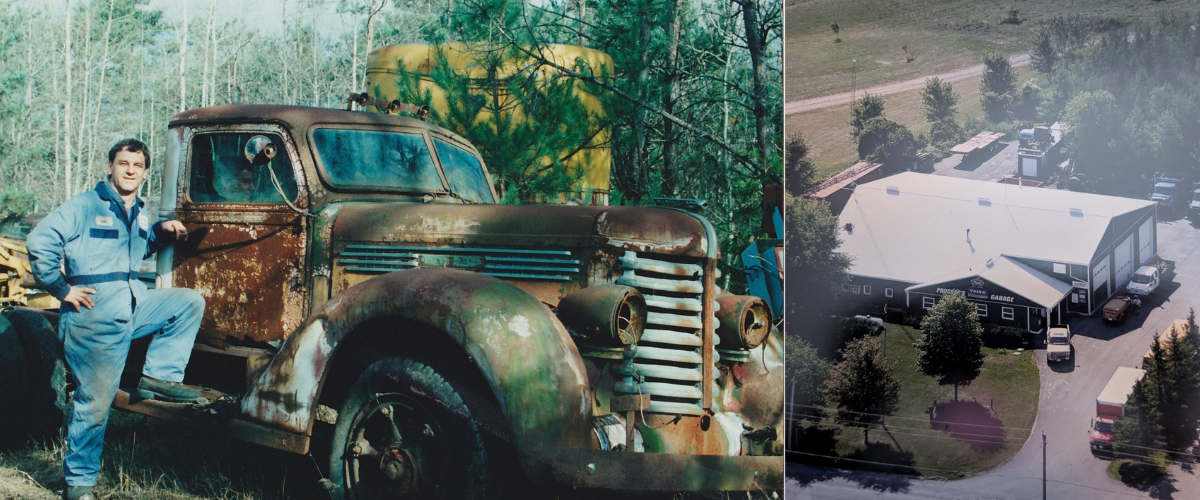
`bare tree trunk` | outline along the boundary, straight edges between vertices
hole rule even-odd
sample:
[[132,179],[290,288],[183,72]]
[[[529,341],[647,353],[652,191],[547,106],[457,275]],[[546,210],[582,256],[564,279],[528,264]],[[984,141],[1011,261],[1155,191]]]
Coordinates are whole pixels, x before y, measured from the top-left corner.
[[[726,210],[730,226],[728,232],[731,244],[737,232],[737,227],[734,216],[734,210],[732,186],[732,174],[730,162],[730,156],[728,152],[722,150],[722,159],[724,167],[726,190]],[[728,98],[729,84],[723,82],[722,91],[723,110],[722,117],[722,140],[727,144],[729,140],[730,116],[730,102]],[[730,39],[723,69],[722,81],[729,82],[729,70],[732,64],[732,58],[735,46],[734,42]],[[736,252],[726,251],[726,264],[733,267]],[[724,273],[724,289],[728,290],[733,273]]]
[[[90,114],[92,119],[91,134],[89,134],[89,152],[88,156],[89,166],[89,173],[93,171],[93,167],[96,163],[96,141],[98,134],[94,131],[98,130],[98,121],[101,114],[99,111],[102,105],[105,92],[105,86],[107,71],[106,71],[110,55],[110,46],[112,19],[114,8],[115,0],[110,0],[110,5],[104,38],[104,54],[101,60],[101,68],[100,77],[97,90],[97,95]],[[94,177],[89,175],[88,183],[90,184],[94,181]]]
[[585,34],[585,25],[583,20],[587,19],[588,9],[587,0],[578,0],[578,20],[579,20],[577,29],[578,37],[578,45],[585,48],[587,45],[587,38]]
[[762,172],[766,173],[767,153],[767,144],[765,132],[766,124],[765,85],[765,70],[763,60],[763,43],[762,34],[759,28],[758,11],[758,0],[738,0],[742,5],[747,44],[751,59],[752,68],[755,126],[757,150],[760,164],[759,168]]
[[[674,114],[674,105],[679,98],[678,51],[683,6],[681,0],[673,0],[672,11],[670,25],[670,40],[665,71],[665,78],[668,85],[668,91],[663,98],[663,111]],[[677,186],[678,165],[676,151],[676,142],[678,138],[674,130],[674,124],[668,120],[663,122],[662,167],[662,184],[663,196],[670,197],[676,196]]]
[[65,101],[63,105],[64,111],[63,125],[64,173],[64,201],[73,195],[73,156],[71,132],[72,112],[73,105],[72,98],[72,69],[71,34],[71,0],[67,0],[64,28],[64,38],[65,74],[64,83],[66,91]]
[[287,0],[283,0],[282,5],[282,14],[281,19],[283,26],[282,43],[284,44],[281,60],[283,68],[283,85],[282,89],[283,95],[283,104],[293,104],[289,99],[289,80],[290,50],[287,23],[288,19],[287,12]]
[[180,64],[179,68],[180,90],[179,112],[183,112],[187,109],[186,100],[186,63],[188,28],[187,4],[185,0],[183,3],[183,17],[181,26],[182,28],[179,58]]
[[[373,48],[374,27],[373,27],[375,19],[379,12],[385,7],[387,0],[372,0],[368,9],[367,28],[366,55],[368,58]],[[376,6],[378,2],[378,8]]]
[[[77,163],[80,167],[80,173],[84,181],[90,181],[92,173],[92,166],[86,163],[85,140],[85,133],[91,101],[90,75],[91,55],[90,31],[91,21],[91,4],[89,3],[85,11],[86,18],[84,35],[84,54],[83,65],[84,77],[80,108],[82,112],[80,113],[76,140],[77,150]],[[79,192],[84,188],[77,181],[72,191]]]
[[352,79],[351,91],[356,93],[359,88],[357,77],[358,73],[358,52],[359,36],[357,28],[357,22],[354,22],[352,50],[351,81]]
[[210,63],[215,66],[215,60],[212,52],[214,12],[215,8],[215,0],[210,0],[210,8],[206,22],[205,33],[204,56],[202,76],[201,101],[201,107],[209,106],[211,102],[210,88],[209,84],[210,80]]
[[[633,160],[633,172],[631,176],[635,199],[646,193],[648,189],[648,180],[644,160],[646,145],[645,118],[645,110],[640,106],[636,108],[634,120],[634,127],[636,147]],[[638,99],[645,100],[646,85],[649,78],[648,54],[651,30],[647,0],[640,5],[642,11],[638,19],[639,53],[639,70],[636,78],[635,89]]]

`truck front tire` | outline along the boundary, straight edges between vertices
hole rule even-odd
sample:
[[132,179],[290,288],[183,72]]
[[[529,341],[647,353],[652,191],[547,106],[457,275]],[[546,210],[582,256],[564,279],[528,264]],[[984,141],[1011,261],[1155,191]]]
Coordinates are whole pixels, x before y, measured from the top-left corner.
[[30,425],[25,429],[33,436],[38,438],[56,436],[62,428],[70,405],[66,390],[69,379],[62,343],[51,324],[41,315],[33,311],[18,309],[5,313],[4,317],[12,324],[24,355],[24,367],[26,376],[25,399],[25,411]]
[[481,432],[469,409],[453,386],[435,370],[414,358],[393,357],[380,360],[367,367],[349,390],[338,413],[330,450],[330,478],[334,486],[335,498],[362,500],[379,498],[460,499],[492,499],[498,495],[489,481],[488,459]]
[[26,419],[23,405],[19,403],[24,399],[26,383],[25,362],[21,346],[15,328],[4,316],[0,316],[0,401],[4,402],[4,410],[0,412],[0,450],[15,446],[24,440]]

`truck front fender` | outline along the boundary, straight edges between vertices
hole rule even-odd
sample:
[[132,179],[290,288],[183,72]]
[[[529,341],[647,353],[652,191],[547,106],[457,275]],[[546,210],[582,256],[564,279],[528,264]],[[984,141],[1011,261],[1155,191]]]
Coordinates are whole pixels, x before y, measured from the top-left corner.
[[[251,385],[240,405],[243,418],[295,433],[306,434],[310,431],[319,395],[331,360],[340,342],[358,326],[375,319],[398,318],[418,322],[439,329],[464,349],[490,386],[521,450],[530,453],[532,445],[590,447],[591,403],[586,372],[582,359],[568,333],[550,309],[521,289],[493,277],[453,269],[414,269],[390,273],[360,283],[332,297],[294,331]],[[402,336],[408,333],[399,329],[393,334]]]

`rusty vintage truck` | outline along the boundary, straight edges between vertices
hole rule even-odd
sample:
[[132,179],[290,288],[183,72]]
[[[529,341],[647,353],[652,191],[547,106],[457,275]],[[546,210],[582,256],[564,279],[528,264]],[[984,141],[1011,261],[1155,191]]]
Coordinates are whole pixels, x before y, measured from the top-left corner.
[[[240,105],[193,109],[170,121],[159,216],[184,221],[190,235],[157,257],[156,286],[194,288],[208,303],[185,382],[203,385],[209,404],[200,407],[139,400],[122,389],[113,407],[166,419],[216,426],[236,438],[300,454],[328,449],[326,487],[338,498],[494,498],[512,475],[551,491],[752,491],[782,488],[783,341],[763,300],[717,289],[718,238],[711,223],[698,214],[659,207],[500,205],[479,152],[461,136],[418,119],[391,114],[286,106]],[[66,399],[61,361],[52,357],[54,312],[25,309],[6,313],[25,348],[28,382],[31,405],[61,414]]]

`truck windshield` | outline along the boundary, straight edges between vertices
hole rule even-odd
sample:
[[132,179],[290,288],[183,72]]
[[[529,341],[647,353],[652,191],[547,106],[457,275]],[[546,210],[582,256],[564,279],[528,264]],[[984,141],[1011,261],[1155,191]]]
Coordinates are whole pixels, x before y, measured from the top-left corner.
[[1154,194],[1164,196],[1170,196],[1174,188],[1174,184],[1162,183],[1156,183],[1154,190]]
[[1152,280],[1151,276],[1140,274],[1135,274],[1131,279],[1134,283],[1143,284],[1149,284]]
[[335,186],[374,189],[399,189],[423,192],[442,191],[444,188],[424,136],[416,133],[388,132],[365,130],[321,128],[313,131],[313,139],[317,154],[329,182]]
[[1112,432],[1112,423],[1097,420],[1095,424],[1095,430],[1102,432]]
[[1066,336],[1052,336],[1050,339],[1050,343],[1056,345],[1067,345],[1068,341]]
[[1194,192],[1194,201],[1200,202],[1200,190],[1198,190]]
[[479,159],[473,154],[463,149],[435,138],[434,142],[437,153],[441,161],[445,175],[452,191],[473,203],[494,203],[493,195]]

